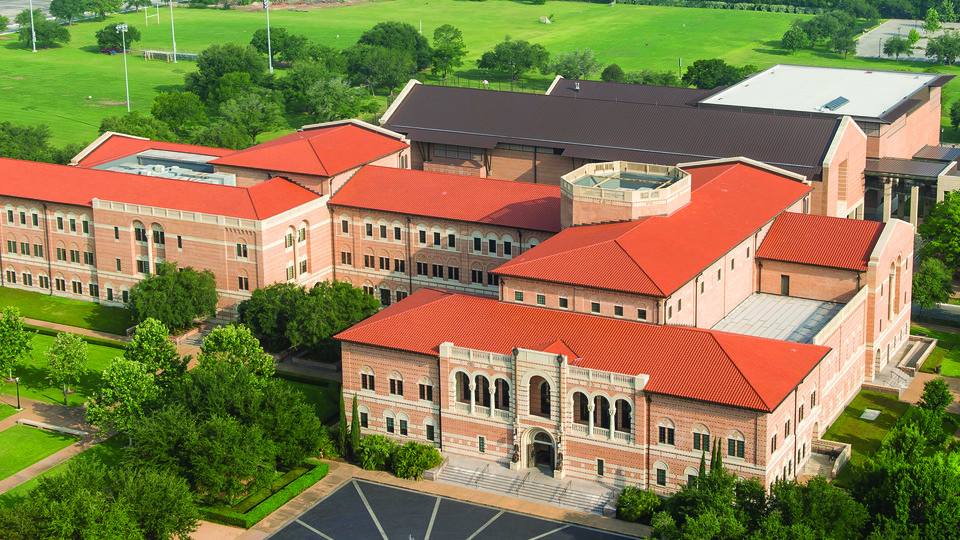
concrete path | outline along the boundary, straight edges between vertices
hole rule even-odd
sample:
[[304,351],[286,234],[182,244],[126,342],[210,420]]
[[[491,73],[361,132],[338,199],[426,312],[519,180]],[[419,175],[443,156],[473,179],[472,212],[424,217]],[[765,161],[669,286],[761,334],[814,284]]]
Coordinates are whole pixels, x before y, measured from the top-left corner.
[[35,326],[47,328],[59,332],[68,332],[93,337],[123,342],[130,342],[129,337],[67,325],[40,320],[24,318],[24,321],[28,324]]
[[[936,61],[925,57],[925,49],[929,36],[923,28],[924,20],[916,20],[890,19],[881,25],[862,35],[857,40],[857,57],[890,58],[883,55],[882,50],[882,43],[891,37],[898,37],[907,38],[910,30],[916,28],[921,37],[913,51],[907,55],[901,55],[900,60]],[[955,30],[960,29],[960,23],[943,23],[945,30]],[[933,34],[932,36],[943,35],[944,29]]]

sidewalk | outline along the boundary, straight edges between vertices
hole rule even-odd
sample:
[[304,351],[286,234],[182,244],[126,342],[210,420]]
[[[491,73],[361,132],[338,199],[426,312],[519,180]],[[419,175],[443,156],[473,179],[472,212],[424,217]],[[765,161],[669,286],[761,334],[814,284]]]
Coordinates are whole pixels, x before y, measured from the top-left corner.
[[24,318],[25,323],[35,326],[42,327],[61,332],[67,332],[110,340],[124,342],[131,341],[129,337],[72,326],[29,318]]

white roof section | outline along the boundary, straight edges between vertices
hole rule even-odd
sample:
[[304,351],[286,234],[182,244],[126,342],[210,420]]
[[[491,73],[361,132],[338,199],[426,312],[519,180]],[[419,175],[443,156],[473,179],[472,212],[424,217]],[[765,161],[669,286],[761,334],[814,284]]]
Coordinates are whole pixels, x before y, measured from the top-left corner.
[[829,323],[845,304],[763,293],[753,293],[711,329],[728,332],[801,343],[812,343],[813,338]]
[[[877,118],[937,79],[941,75],[925,73],[865,70],[777,64],[701,101],[703,104],[817,113],[834,113],[858,117]],[[838,104],[830,108],[825,107],[836,100]]]

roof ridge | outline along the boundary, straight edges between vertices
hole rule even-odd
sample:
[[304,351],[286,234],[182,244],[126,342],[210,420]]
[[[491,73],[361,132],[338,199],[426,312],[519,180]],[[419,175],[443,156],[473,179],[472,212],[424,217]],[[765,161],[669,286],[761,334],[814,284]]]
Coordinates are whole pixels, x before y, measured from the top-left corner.
[[[260,184],[254,184],[256,185],[246,188],[244,188],[247,196],[250,201],[252,207],[255,215],[256,215],[258,220],[262,220],[259,209],[253,196],[252,197],[251,189],[257,185],[261,185],[267,183],[264,182]],[[269,179],[266,181],[269,182]]]
[[316,147],[312,138],[308,138],[307,142],[311,150],[312,150],[324,172],[326,172],[328,176],[330,172],[327,168],[322,159]]
[[[401,310],[397,310],[396,312],[382,317],[376,318],[371,317],[373,320],[368,319],[360,322],[342,332],[344,333],[349,332],[355,329],[381,323],[401,315],[414,312],[436,303],[445,301],[462,296],[470,296],[461,294],[453,293],[443,290],[431,287],[426,287],[420,290],[434,291],[443,295],[435,299],[416,306]],[[381,310],[380,314],[384,313]]]
[[635,264],[637,269],[643,274],[662,296],[666,296],[663,290],[657,282],[644,270],[642,265],[636,259],[620,242],[620,238],[629,233],[633,232],[643,223],[647,221],[647,219],[642,220],[637,222],[638,223],[612,240],[619,249]]
[[[563,256],[600,245],[615,241],[615,239],[604,238],[603,240],[574,248],[565,250],[539,257],[535,259],[524,261],[518,261],[517,259],[513,259],[494,269],[494,271],[498,271],[505,266],[509,265],[512,267],[516,267],[540,261],[548,260],[554,257],[563,255]],[[529,248],[526,253],[534,248]]]
[[757,398],[768,410],[773,410],[770,406],[757,390],[751,381],[742,371],[737,363],[736,363],[717,338],[717,333],[711,330],[707,330],[707,332],[727,358],[749,387]]

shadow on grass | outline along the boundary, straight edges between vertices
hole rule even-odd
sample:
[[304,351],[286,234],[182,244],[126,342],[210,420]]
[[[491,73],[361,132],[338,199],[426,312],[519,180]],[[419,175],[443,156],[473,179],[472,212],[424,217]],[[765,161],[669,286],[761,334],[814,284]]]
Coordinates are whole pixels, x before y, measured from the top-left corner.
[[[32,364],[18,364],[15,368],[15,375],[20,378],[20,395],[25,398],[32,399],[58,405],[63,405],[63,391],[61,386],[53,384],[47,377],[50,371],[43,366]],[[70,386],[71,393],[68,394],[67,399],[68,406],[75,407],[84,403],[90,395],[94,393],[102,380],[99,372],[87,369],[75,381],[71,381]],[[4,388],[6,393],[14,394],[15,390],[14,384],[7,384]]]

